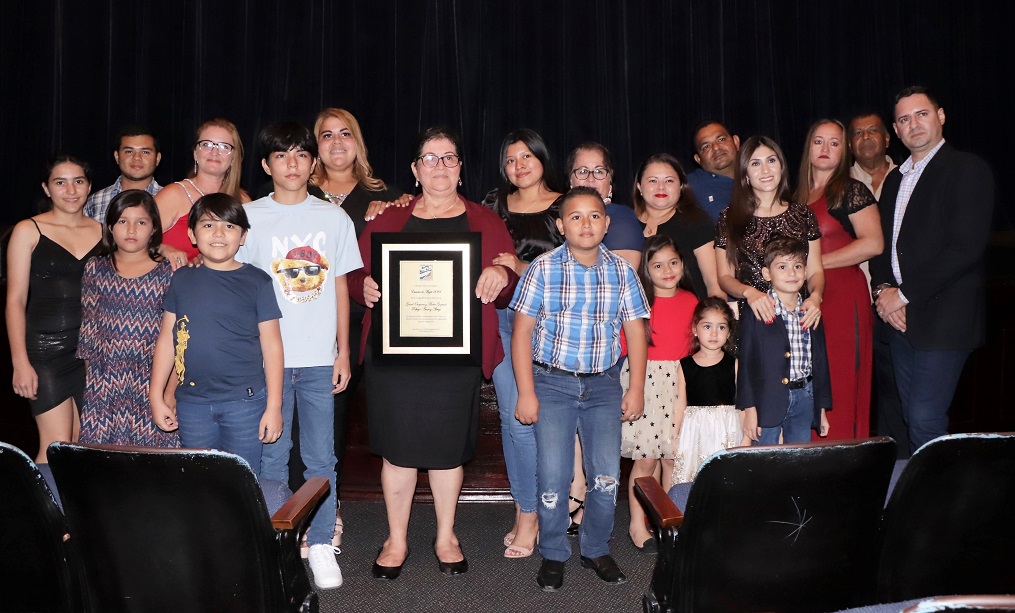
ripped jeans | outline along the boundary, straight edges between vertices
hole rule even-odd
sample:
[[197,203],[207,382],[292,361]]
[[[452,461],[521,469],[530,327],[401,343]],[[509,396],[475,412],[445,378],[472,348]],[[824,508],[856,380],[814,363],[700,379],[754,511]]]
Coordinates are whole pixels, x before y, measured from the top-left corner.
[[539,415],[535,427],[537,450],[537,470],[539,538],[539,552],[545,560],[566,561],[571,556],[571,546],[566,533],[569,522],[567,501],[573,470],[575,432],[576,428],[583,445],[583,463],[586,475],[585,509],[579,535],[579,547],[582,556],[593,558],[610,554],[608,543],[613,533],[615,509],[620,477],[621,405],[622,395],[619,364],[596,376],[579,377],[533,363],[535,391],[540,403]]

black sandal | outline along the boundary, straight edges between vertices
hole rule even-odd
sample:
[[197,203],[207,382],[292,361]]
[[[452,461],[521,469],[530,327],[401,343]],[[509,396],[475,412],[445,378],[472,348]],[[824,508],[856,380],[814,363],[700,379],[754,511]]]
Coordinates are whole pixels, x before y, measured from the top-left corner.
[[578,512],[583,510],[585,506],[585,501],[581,500],[569,495],[569,500],[578,503],[578,505],[574,510],[569,512],[568,514],[571,521],[569,526],[566,532],[568,536],[578,536],[581,524],[574,521],[574,517]]

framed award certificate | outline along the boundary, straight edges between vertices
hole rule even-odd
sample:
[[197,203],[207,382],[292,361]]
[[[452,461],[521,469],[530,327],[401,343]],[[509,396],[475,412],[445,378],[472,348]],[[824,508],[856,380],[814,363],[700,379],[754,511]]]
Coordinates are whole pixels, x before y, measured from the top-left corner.
[[373,360],[380,364],[412,364],[481,365],[481,303],[474,293],[481,270],[481,237],[480,233],[376,233],[372,235],[372,276],[380,288],[381,298],[373,308],[372,325]]

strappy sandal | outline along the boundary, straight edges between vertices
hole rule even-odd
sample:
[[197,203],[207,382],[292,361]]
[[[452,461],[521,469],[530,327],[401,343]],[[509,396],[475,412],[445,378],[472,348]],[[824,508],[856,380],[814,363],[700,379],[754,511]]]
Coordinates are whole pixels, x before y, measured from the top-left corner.
[[569,500],[578,503],[578,505],[574,510],[569,512],[570,524],[566,532],[568,536],[578,536],[581,523],[573,521],[578,512],[583,510],[585,506],[585,501],[569,495]]

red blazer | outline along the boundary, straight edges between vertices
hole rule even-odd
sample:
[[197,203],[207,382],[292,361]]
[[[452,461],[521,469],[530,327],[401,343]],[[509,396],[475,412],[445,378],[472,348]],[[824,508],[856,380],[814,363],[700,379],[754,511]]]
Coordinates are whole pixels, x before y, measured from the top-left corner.
[[[359,239],[359,246],[364,266],[348,275],[348,285],[351,298],[357,302],[365,305],[363,294],[363,280],[371,274],[372,236],[373,232],[397,232],[402,230],[420,199],[418,195],[405,208],[391,207],[367,224]],[[459,196],[465,205],[467,221],[471,231],[482,234],[481,260],[483,269],[492,265],[492,260],[501,253],[515,254],[514,243],[502,219],[493,211]],[[484,377],[491,378],[494,369],[504,358],[502,343],[499,339],[497,309],[507,308],[514,293],[519,277],[510,267],[504,267],[508,274],[508,283],[494,302],[482,305],[482,366]],[[372,321],[372,313],[369,309],[363,317],[363,331],[360,341],[360,361],[362,362]]]

